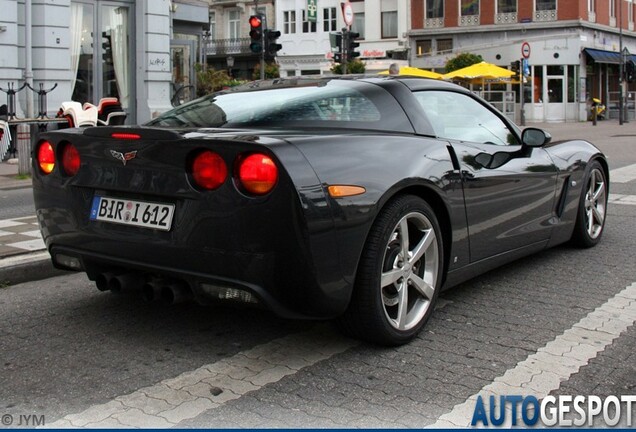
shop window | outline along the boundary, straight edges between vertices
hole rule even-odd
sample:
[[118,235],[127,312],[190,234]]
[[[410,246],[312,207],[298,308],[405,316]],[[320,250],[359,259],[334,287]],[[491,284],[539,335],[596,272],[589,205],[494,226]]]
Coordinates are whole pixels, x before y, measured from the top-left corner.
[[438,54],[442,54],[451,53],[453,49],[453,40],[451,39],[438,39],[437,42],[437,52]]
[[577,102],[577,97],[578,91],[577,86],[579,81],[578,74],[578,67],[570,64],[567,68],[568,91],[567,98],[568,102],[571,103]]
[[428,39],[426,40],[420,40],[416,41],[416,50],[417,56],[421,56],[430,55],[432,54],[432,40]]
[[95,104],[103,97],[115,97],[119,99],[122,106],[129,114],[129,119],[134,121],[134,100],[133,75],[134,67],[131,52],[131,28],[130,3],[113,2],[107,5],[98,6],[98,2],[73,2],[70,6],[70,38],[72,89],[72,100],[83,103],[88,102]]
[[547,66],[547,75],[552,76],[563,76],[564,74],[564,66],[560,65],[550,65],[552,66]]

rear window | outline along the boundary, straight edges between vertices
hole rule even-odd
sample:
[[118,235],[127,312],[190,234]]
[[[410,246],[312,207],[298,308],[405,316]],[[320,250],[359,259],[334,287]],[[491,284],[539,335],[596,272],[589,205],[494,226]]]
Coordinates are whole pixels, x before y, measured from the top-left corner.
[[[404,127],[405,116],[397,103],[386,91],[375,85],[350,81],[335,81],[314,81],[309,85],[301,85],[253,90],[223,92],[207,96],[178,107],[152,120],[148,125],[163,127],[217,127],[240,128],[255,126],[286,127],[296,127],[301,125],[317,127],[343,127],[400,130]],[[400,112],[404,119],[399,119]]]

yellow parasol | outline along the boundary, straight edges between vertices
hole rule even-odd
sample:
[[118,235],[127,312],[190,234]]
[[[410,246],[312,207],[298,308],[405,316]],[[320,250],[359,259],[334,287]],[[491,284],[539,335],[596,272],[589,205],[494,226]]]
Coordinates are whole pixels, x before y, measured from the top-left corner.
[[496,80],[509,79],[516,74],[515,73],[507,69],[485,62],[481,62],[443,75],[443,79],[458,79],[467,80],[473,82],[482,83],[488,80]]
[[[441,74],[431,71],[424,70],[419,68],[408,66],[400,67],[399,75],[405,76],[405,75],[409,76],[426,77],[426,78],[439,79],[443,76]],[[381,75],[388,75],[390,71],[386,70],[378,73]]]

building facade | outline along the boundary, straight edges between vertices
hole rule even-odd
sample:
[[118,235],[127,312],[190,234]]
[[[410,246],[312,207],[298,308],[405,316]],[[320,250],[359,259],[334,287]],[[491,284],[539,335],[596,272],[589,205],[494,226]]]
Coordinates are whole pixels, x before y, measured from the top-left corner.
[[[276,2],[276,20],[278,29],[281,33],[280,42],[283,48],[279,51],[277,60],[280,66],[281,76],[293,76],[317,74],[331,74],[330,70],[333,65],[333,56],[329,33],[340,32],[345,25],[340,1],[332,0],[324,0],[316,3],[316,22],[309,21],[307,10],[309,2],[305,0],[282,0]],[[369,0],[351,2],[354,14],[351,30],[360,34],[360,59],[365,62],[367,72],[375,72],[388,69],[390,63],[395,62],[407,65],[405,35],[409,27],[409,9],[407,0]]]
[[208,66],[216,70],[227,70],[230,76],[238,79],[249,80],[253,78],[254,70],[260,63],[260,55],[252,52],[250,48],[251,39],[249,35],[250,30],[249,17],[258,14],[265,17],[267,27],[273,30],[276,26],[276,22],[273,2],[263,1],[258,2],[246,1],[209,0],[209,30],[205,35],[205,50]]
[[[53,117],[63,101],[89,102],[97,104],[102,97],[118,97],[128,115],[127,123],[141,123],[170,108],[172,85],[180,72],[172,66],[179,63],[179,42],[200,39],[203,23],[207,23],[208,9],[206,2],[187,0],[179,2],[162,0],[0,0],[0,87],[7,88],[9,83],[19,88],[31,74],[34,89],[56,87],[48,96],[48,115]],[[37,95],[26,88],[18,93],[16,111],[20,117],[27,117],[29,103],[36,104]],[[200,43],[188,44],[195,56]],[[187,60],[188,67],[192,65],[195,57]],[[31,20],[25,19],[30,8]],[[0,105],[6,103],[0,98]],[[37,106],[31,112],[37,113]]]
[[[462,52],[478,54],[487,62],[507,67],[514,61],[527,57],[529,75],[524,90],[525,118],[530,121],[585,121],[588,116],[590,99],[599,97],[610,109],[610,115],[618,116],[620,50],[625,49],[629,52],[622,60],[636,59],[636,36],[634,25],[635,3],[629,0],[418,0],[411,3],[411,29],[408,33],[411,64],[417,67],[442,70],[447,60]],[[628,96],[626,106],[633,108],[635,85],[624,83],[622,92]]]

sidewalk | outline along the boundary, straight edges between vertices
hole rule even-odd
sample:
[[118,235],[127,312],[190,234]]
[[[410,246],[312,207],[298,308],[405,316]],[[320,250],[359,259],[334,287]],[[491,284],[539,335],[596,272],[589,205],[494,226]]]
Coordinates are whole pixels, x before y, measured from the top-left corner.
[[6,162],[0,162],[0,190],[6,190],[22,188],[31,186],[31,178],[22,179],[18,179],[18,159],[10,159]]

